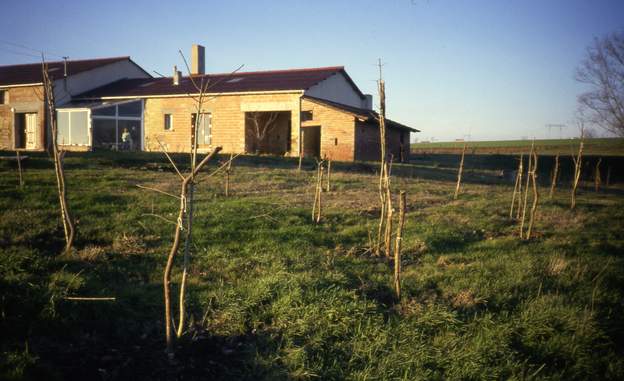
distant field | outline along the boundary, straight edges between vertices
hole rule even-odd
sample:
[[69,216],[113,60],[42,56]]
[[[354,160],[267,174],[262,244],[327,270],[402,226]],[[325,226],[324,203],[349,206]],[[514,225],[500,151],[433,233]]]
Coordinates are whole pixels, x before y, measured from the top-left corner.
[[[508,140],[506,141],[482,141],[466,142],[468,148],[472,154],[517,154],[528,151],[532,142],[531,140]],[[620,156],[624,155],[624,138],[595,138],[585,140],[585,152],[589,155],[601,155]],[[547,140],[535,140],[535,144],[539,152],[543,154],[556,154],[558,153],[568,155],[577,150],[579,143],[579,139],[549,139]],[[418,143],[412,144],[412,152],[417,153],[455,153],[462,150],[464,142],[435,142],[431,143]]]

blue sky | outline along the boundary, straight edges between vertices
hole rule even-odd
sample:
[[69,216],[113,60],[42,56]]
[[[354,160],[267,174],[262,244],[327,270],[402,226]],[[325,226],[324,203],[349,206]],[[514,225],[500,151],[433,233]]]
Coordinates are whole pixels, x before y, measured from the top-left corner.
[[[577,132],[572,126],[577,96],[584,88],[574,80],[574,71],[594,37],[624,29],[624,0],[495,0],[277,1],[177,1],[173,2],[68,0],[62,1],[4,0],[3,21],[0,25],[0,65],[37,61],[28,55],[37,53],[9,44],[18,44],[77,59],[82,58],[128,55],[147,70],[170,75],[174,64],[181,66],[178,48],[189,54],[192,42],[207,46],[206,66],[208,72],[227,72],[243,64],[247,70],[343,65],[364,92],[376,94],[377,60],[380,56],[384,63],[389,117],[422,130],[419,139],[452,140],[470,134],[472,139],[547,138],[547,123],[565,123],[564,136],[575,136]],[[558,137],[560,132],[553,130],[550,137]]]

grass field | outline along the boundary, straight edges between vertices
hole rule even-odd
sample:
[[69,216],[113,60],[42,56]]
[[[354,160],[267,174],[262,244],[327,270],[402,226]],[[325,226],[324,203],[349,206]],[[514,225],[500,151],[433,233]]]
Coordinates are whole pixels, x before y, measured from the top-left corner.
[[[295,160],[241,157],[234,165],[230,199],[222,195],[223,178],[219,175],[199,183],[188,304],[192,316],[174,361],[168,362],[164,353],[162,271],[174,226],[148,214],[173,218],[176,200],[135,187],[139,184],[176,192],[176,176],[159,155],[90,153],[66,158],[70,205],[79,225],[75,253],[59,255],[63,245],[52,166],[46,157],[32,157],[26,162],[25,189],[17,189],[15,170],[6,162],[0,164],[0,379],[133,379],[137,380],[194,379],[349,379],[356,380],[481,379],[618,380],[624,378],[624,199],[621,184],[596,193],[585,187],[580,190],[577,210],[571,212],[565,184],[551,201],[543,193],[533,240],[526,242],[517,239],[517,224],[507,218],[512,186],[489,169],[469,169],[460,199],[453,202],[454,171],[431,160],[397,167],[392,188],[408,191],[408,213],[404,236],[404,299],[396,301],[391,289],[392,263],[369,254],[369,232],[376,227],[378,210],[377,179],[370,165],[335,165],[332,191],[323,194],[324,216],[319,226],[312,223],[313,171],[310,163],[298,174]],[[64,296],[115,296],[115,302],[77,302],[65,300]]]
[[[516,154],[528,152],[532,143],[532,140],[508,140],[506,141],[482,141],[466,142],[469,152],[475,154]],[[624,156],[624,138],[594,138],[596,139],[585,139],[585,153],[589,155]],[[557,154],[566,155],[570,155],[578,151],[579,139],[548,139],[546,140],[535,140],[535,145],[540,154],[546,154],[553,155]],[[454,153],[461,152],[465,142],[431,142],[427,143],[418,143],[412,144],[412,152],[417,153]]]

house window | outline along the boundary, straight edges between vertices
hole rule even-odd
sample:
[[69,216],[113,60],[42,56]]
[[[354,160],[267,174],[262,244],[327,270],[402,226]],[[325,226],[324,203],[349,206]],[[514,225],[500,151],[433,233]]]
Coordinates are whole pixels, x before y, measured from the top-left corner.
[[0,104],[8,104],[8,95],[7,91],[3,90],[0,90]]
[[335,146],[339,145],[338,144],[338,139],[336,138],[335,137],[334,142]]
[[[200,119],[198,124],[197,137],[197,141],[198,145],[210,145],[212,137],[212,113],[200,113]],[[191,118],[192,128],[194,128],[196,122],[197,114],[193,113]]]
[[301,111],[300,118],[302,122],[306,121],[313,120],[313,115],[312,111]]
[[173,128],[173,121],[172,114],[164,114],[164,130],[167,131],[171,131]]

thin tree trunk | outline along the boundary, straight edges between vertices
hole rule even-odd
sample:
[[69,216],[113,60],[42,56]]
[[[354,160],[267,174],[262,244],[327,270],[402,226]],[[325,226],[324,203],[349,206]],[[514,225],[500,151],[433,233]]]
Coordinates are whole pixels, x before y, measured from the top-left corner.
[[326,192],[330,192],[330,186],[331,168],[331,160],[332,159],[328,160],[327,169],[326,188]]
[[557,154],[555,158],[555,164],[553,170],[551,181],[551,185],[549,194],[549,198],[552,199],[553,198],[555,189],[557,184],[559,172],[559,154]]
[[381,203],[377,240],[375,251],[375,255],[380,255],[382,236],[384,232],[384,227],[387,220],[387,215],[388,204],[387,197],[386,180],[388,176],[386,162],[386,136],[385,113],[385,83],[381,77],[378,82],[378,88],[380,100],[379,125],[380,133],[380,170],[379,187],[380,205]]
[[533,142],[530,151],[528,164],[526,184],[525,185],[525,190],[522,211],[521,215],[522,215],[521,219],[520,230],[520,238],[522,239],[524,235],[524,227],[526,215],[528,200],[528,196],[530,180],[531,179],[530,174],[532,170],[533,158],[534,144]]
[[594,178],[595,192],[599,192],[602,180],[601,177],[600,166],[602,159],[603,158],[599,158],[595,167],[594,174]]
[[536,173],[538,162],[538,157],[536,152],[534,150],[533,155],[533,161],[532,170],[530,174],[531,181],[532,185],[533,195],[533,202],[530,214],[529,222],[526,237],[527,241],[530,239],[537,209],[538,206],[539,196],[536,180]]
[[226,174],[225,183],[225,197],[229,197],[230,174],[231,170],[231,166],[233,158],[233,154],[230,154],[230,158],[225,170],[225,176]]
[[399,200],[399,218],[396,237],[395,241],[394,258],[394,287],[396,296],[399,301],[401,297],[401,258],[402,238],[402,234],[404,226],[406,209],[406,191],[400,191]]
[[300,127],[299,129],[299,149],[298,168],[298,172],[300,172],[302,167],[303,151],[304,146],[303,141],[303,135],[304,133]]
[[[523,154],[521,154],[519,162],[519,166],[517,172],[515,181],[514,188],[512,195],[512,199],[510,209],[509,218],[512,219],[516,200],[516,196],[520,190],[517,188],[521,187],[522,178],[523,164]],[[520,192],[520,196],[521,198],[521,194]]]
[[23,188],[24,183],[23,178],[22,168],[21,161],[20,151],[18,150],[16,150],[16,154],[18,170],[18,174],[19,186],[21,188]]
[[464,144],[462,152],[461,160],[460,161],[460,165],[458,169],[457,182],[454,197],[455,201],[457,199],[460,191],[462,175],[463,171],[464,164],[464,160],[466,149],[466,144]]
[[[386,178],[386,220],[385,224],[384,245],[384,249],[386,257],[390,258],[392,255],[392,242],[393,214],[392,201],[389,181],[390,181],[389,175]],[[389,165],[391,164],[386,163],[387,168],[386,173],[390,173]]]
[[182,335],[185,323],[185,300],[188,269],[190,258],[190,246],[192,238],[192,231],[193,213],[194,205],[193,201],[194,193],[194,185],[192,182],[188,188],[188,201],[186,206],[187,222],[184,246],[184,259],[182,279],[181,281],[179,297],[179,321],[175,337],[180,338]]
[[[165,307],[165,317],[166,339],[167,352],[174,353],[174,340],[173,335],[171,305],[170,288],[171,274],[174,260],[179,248],[183,226],[183,222],[187,205],[187,197],[189,189],[189,184],[193,181],[195,176],[199,173],[205,164],[221,150],[221,147],[217,147],[200,162],[190,174],[183,178],[180,190],[180,199],[179,210],[174,235],[174,239],[168,256],[163,278],[163,283]],[[183,294],[180,298],[183,299]]]
[[315,221],[318,225],[321,219],[322,207],[322,199],[321,201],[322,193],[322,182],[324,169],[323,164],[322,162],[320,165],[319,171],[319,175],[317,188],[318,188],[317,192],[318,196],[317,215]]
[[570,209],[575,209],[576,203],[576,195],[577,189],[581,174],[582,166],[582,160],[583,148],[584,142],[581,140],[578,153],[576,158],[573,157],[573,159],[575,166],[571,192],[571,205]]
[[66,244],[64,252],[69,253],[73,245],[75,230],[67,202],[67,194],[65,180],[64,167],[63,163],[64,153],[59,151],[57,141],[58,128],[55,108],[54,87],[53,83],[48,74],[47,64],[44,62],[42,66],[45,91],[45,98],[47,105],[51,134],[52,151],[55,167],[55,172],[57,180],[57,190],[58,194]]

